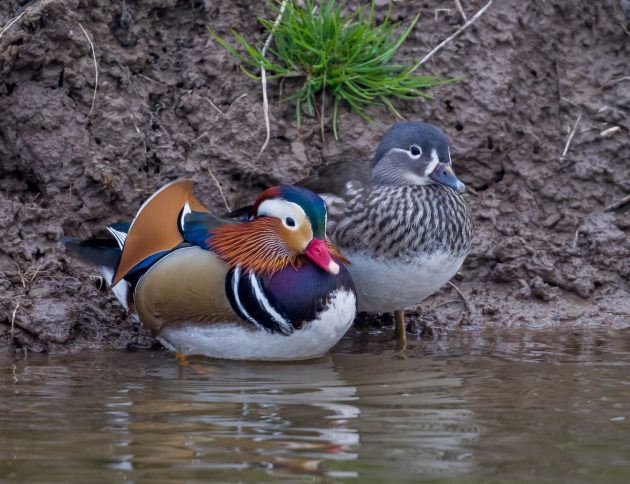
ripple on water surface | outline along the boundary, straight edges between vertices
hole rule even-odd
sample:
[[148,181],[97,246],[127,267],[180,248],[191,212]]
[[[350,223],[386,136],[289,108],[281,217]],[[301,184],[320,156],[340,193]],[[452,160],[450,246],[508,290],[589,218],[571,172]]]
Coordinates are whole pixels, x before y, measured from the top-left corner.
[[18,361],[3,359],[0,395],[0,478],[30,481],[151,481],[214,480],[224,482],[244,482],[325,478],[384,481],[400,480],[517,479],[563,480],[630,479],[629,403],[630,399],[630,335],[622,331],[577,333],[521,332],[454,332],[435,341],[414,341],[404,354],[395,352],[389,339],[376,335],[346,338],[332,355],[316,360],[293,363],[264,363],[192,360],[192,366],[182,367],[166,352],[90,353],[68,356],[32,356]]

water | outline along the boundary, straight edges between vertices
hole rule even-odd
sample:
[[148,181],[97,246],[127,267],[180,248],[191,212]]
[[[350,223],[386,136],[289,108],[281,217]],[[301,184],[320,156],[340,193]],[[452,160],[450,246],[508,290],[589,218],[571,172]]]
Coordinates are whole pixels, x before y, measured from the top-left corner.
[[317,360],[295,363],[251,363],[192,359],[193,366],[179,366],[173,356],[164,352],[93,352],[63,356],[28,355],[25,360],[0,359],[0,481],[57,482],[273,482],[280,480],[295,482],[331,481],[378,482],[630,482],[630,331],[592,331],[559,333],[555,330],[534,332],[453,332],[435,341],[414,341],[404,354],[397,353],[385,334],[346,338],[331,355]]

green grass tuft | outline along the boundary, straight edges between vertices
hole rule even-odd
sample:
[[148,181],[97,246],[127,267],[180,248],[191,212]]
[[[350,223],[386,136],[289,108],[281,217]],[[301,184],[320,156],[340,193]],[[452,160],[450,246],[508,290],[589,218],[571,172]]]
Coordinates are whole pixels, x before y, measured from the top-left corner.
[[[296,0],[288,0],[284,14],[279,24],[274,28],[274,20],[258,19],[265,29],[266,37],[273,32],[273,40],[266,55],[262,54],[262,44],[254,46],[235,30],[230,31],[245,53],[241,53],[210,28],[210,32],[223,47],[242,62],[241,68],[251,78],[261,80],[254,72],[262,67],[266,69],[268,79],[289,78],[302,78],[305,82],[288,98],[296,101],[297,123],[300,127],[302,111],[312,116],[316,113],[316,98],[321,95],[321,108],[319,114],[323,124],[325,94],[332,97],[332,124],[334,136],[338,139],[337,118],[339,104],[345,101],[358,116],[370,121],[365,108],[378,104],[384,105],[395,115],[400,117],[394,105],[396,101],[413,99],[418,97],[431,98],[425,89],[450,82],[454,80],[415,74],[412,70],[415,65],[393,63],[392,59],[418,21],[419,15],[399,34],[399,24],[390,22],[391,5],[382,23],[377,24],[374,17],[374,1],[349,14],[343,12],[344,3],[333,0],[304,0],[302,8]],[[279,6],[274,6],[275,12],[279,14]]]

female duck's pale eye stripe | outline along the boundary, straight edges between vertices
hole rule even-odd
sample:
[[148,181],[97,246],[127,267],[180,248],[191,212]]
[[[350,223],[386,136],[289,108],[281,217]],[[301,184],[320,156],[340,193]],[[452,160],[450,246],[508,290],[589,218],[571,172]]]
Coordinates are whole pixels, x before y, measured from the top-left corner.
[[439,163],[439,159],[437,151],[434,148],[431,152],[431,161],[428,165],[426,170],[425,171],[425,176],[429,176],[435,169]]

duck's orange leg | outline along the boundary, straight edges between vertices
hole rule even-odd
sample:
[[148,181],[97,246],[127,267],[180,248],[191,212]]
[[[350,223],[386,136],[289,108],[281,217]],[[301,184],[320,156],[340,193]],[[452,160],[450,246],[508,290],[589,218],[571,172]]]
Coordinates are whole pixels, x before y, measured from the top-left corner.
[[405,313],[404,309],[400,310],[396,310],[394,314],[395,320],[395,337],[397,341],[397,349],[403,351],[406,349],[406,332],[405,317]]

